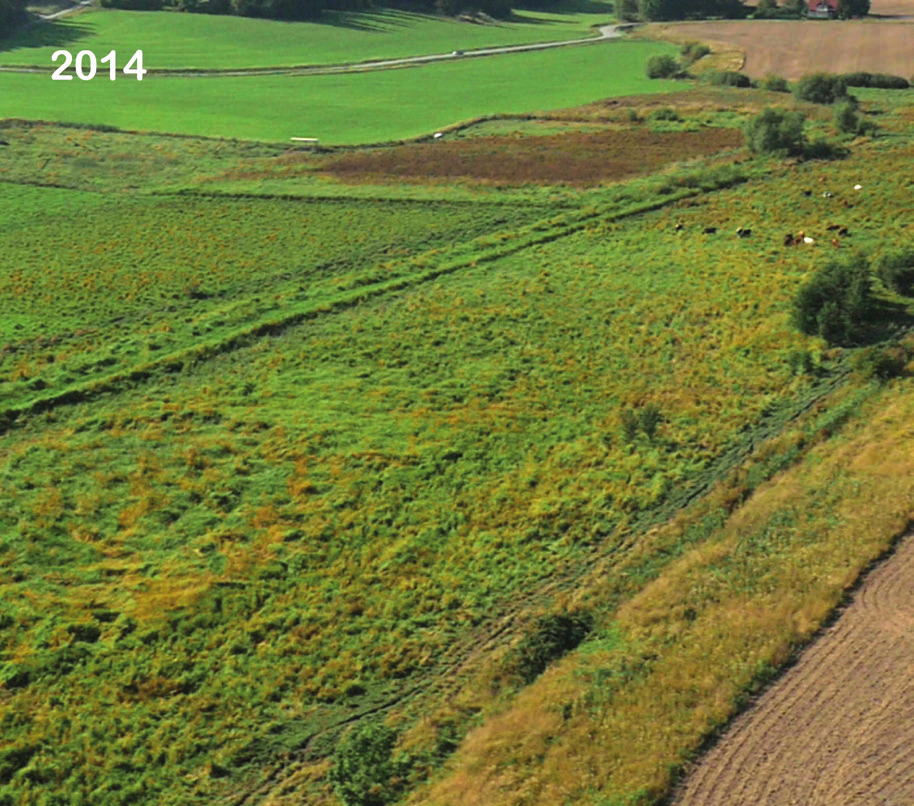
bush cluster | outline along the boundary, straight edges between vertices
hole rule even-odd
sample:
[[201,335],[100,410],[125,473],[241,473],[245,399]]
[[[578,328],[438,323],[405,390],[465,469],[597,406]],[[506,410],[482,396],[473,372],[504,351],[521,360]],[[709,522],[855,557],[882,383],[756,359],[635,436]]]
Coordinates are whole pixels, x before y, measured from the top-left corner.
[[866,262],[860,255],[845,261],[834,260],[825,264],[806,285],[801,288],[794,301],[792,319],[795,326],[805,335],[818,335],[832,345],[849,345],[858,339],[862,328],[875,312],[876,300],[871,287],[871,274]]
[[646,69],[647,77],[651,79],[662,79],[675,78],[682,75],[682,71],[679,64],[674,57],[668,54],[660,54],[649,57]]
[[776,154],[787,156],[797,156],[803,154],[807,145],[804,131],[805,117],[801,112],[790,112],[768,108],[747,123],[745,131],[748,146],[753,153]]
[[759,87],[764,90],[775,92],[790,92],[790,89],[787,80],[782,77],[774,75],[766,75],[759,83]]
[[709,79],[711,84],[719,86],[727,86],[743,88],[747,88],[751,86],[751,81],[747,75],[734,71],[718,71],[710,74]]
[[826,105],[834,104],[836,100],[847,98],[847,84],[841,76],[825,73],[816,73],[803,76],[794,88],[794,94],[799,100]]
[[706,45],[695,40],[684,42],[680,49],[680,55],[686,65],[690,65],[707,55],[711,54],[711,49]]
[[572,613],[549,615],[539,618],[532,632],[526,636],[514,650],[512,660],[514,669],[525,684],[530,683],[544,671],[551,662],[561,657],[579,645],[593,628],[593,618],[589,612]]
[[875,88],[886,89],[908,89],[911,83],[906,79],[900,76],[885,74],[874,74],[866,72],[854,72],[840,75],[846,86],[853,87]]

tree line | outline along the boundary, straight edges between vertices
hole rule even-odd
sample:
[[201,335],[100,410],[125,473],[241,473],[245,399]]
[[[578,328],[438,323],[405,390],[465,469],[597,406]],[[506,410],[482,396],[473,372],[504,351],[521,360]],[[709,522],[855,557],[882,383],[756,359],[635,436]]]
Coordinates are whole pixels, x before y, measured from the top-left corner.
[[0,0],[0,38],[11,32],[13,28],[25,19],[25,0]]
[[[182,11],[197,13],[222,14],[288,20],[311,20],[320,18],[326,11],[360,11],[375,5],[371,0],[100,0],[102,7],[138,10],[157,10],[167,7]],[[483,12],[493,17],[505,18],[511,14],[510,0],[402,0],[401,2],[385,3],[381,5],[398,7],[410,11],[455,15],[466,11]],[[0,2],[18,2],[18,0],[0,0]]]

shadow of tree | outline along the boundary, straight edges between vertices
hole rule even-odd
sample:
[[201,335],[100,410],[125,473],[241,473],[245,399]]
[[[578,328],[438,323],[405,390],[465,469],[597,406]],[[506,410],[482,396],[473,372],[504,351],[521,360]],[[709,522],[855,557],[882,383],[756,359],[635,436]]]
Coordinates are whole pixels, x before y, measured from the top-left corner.
[[74,21],[51,21],[36,23],[18,32],[8,39],[0,39],[0,52],[12,52],[36,48],[52,47],[65,48],[92,35],[94,30],[90,25]]

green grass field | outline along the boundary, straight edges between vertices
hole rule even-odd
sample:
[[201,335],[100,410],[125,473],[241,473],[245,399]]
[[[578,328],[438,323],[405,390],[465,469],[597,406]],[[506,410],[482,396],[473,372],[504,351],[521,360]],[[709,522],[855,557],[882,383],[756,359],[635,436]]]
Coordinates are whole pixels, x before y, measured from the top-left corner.
[[386,9],[357,13],[328,12],[321,23],[293,23],[235,17],[108,10],[92,11],[25,31],[12,39],[0,42],[0,65],[34,65],[50,68],[52,53],[61,48],[73,51],[90,50],[100,57],[114,49],[124,58],[141,48],[148,69],[171,69],[184,68],[217,69],[336,64],[444,53],[494,46],[584,38],[592,35],[591,26],[612,21],[611,4],[592,3],[595,13],[546,13],[518,12],[515,21],[486,26],[462,23],[455,20]]
[[[389,176],[331,178],[317,155],[285,151],[289,135],[350,144],[407,137],[478,115],[568,107],[608,96],[670,91],[682,85],[643,79],[646,57],[669,46],[623,42],[350,76],[50,82],[49,76],[0,75],[0,116],[73,121],[251,140],[236,142],[4,122],[0,181],[0,665],[0,806],[286,806],[400,802],[428,806],[534,806],[662,803],[677,770],[838,602],[844,585],[904,526],[911,498],[910,365],[914,302],[873,283],[887,315],[872,331],[876,347],[832,347],[798,332],[789,318],[797,289],[828,259],[858,253],[874,257],[910,241],[911,92],[864,96],[864,110],[882,127],[875,138],[843,139],[820,111],[816,132],[849,148],[843,159],[781,162],[728,147],[683,166],[672,152],[659,175],[594,186],[519,187],[482,178],[397,186]],[[329,778],[346,732],[375,720],[397,730],[398,775],[370,758],[363,800],[342,797]],[[682,129],[730,127],[748,119],[758,90],[707,89],[681,95]],[[578,112],[582,123],[630,135],[634,163],[640,134],[654,125],[646,108],[599,106]],[[903,353],[909,367],[886,387],[856,368],[867,349]],[[509,138],[471,142],[510,161],[513,138],[536,132],[536,121],[488,128]],[[588,637],[553,634],[571,613]],[[783,233],[804,230],[816,243],[786,247]],[[531,136],[545,163],[568,157]],[[166,26],[168,15],[117,15]],[[569,121],[551,120],[542,130],[560,137]],[[211,56],[231,59],[228,34]]]
[[650,54],[671,52],[669,45],[639,42],[611,42],[589,46],[488,58],[360,74],[298,77],[197,78],[148,78],[140,83],[133,79],[56,82],[44,75],[0,74],[0,116],[112,125],[131,130],[147,130],[287,142],[290,137],[316,137],[326,144],[377,143],[427,134],[458,121],[500,112],[531,112],[578,105],[604,97],[670,91],[675,82],[647,80],[643,66]]

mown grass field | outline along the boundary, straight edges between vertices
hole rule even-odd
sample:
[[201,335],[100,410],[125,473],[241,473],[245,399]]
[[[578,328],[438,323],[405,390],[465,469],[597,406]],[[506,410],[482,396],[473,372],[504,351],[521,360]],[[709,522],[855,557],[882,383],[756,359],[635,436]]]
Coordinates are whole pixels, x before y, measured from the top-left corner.
[[235,17],[108,10],[93,10],[28,30],[0,43],[0,65],[50,66],[53,51],[62,48],[72,51],[91,50],[100,57],[113,49],[128,56],[143,49],[147,69],[236,69],[349,63],[442,53],[486,47],[583,38],[592,35],[592,26],[613,21],[611,3],[589,3],[590,13],[556,13],[519,11],[511,22],[489,25],[477,25],[435,16],[385,9],[354,13],[328,11],[321,22],[285,22]]
[[[5,124],[1,192],[0,501],[0,753],[0,804],[342,804],[328,777],[346,731],[382,720],[397,729],[401,786],[384,780],[404,802],[432,804],[657,804],[701,744],[821,621],[859,570],[890,543],[910,515],[908,374],[882,386],[853,368],[858,349],[829,348],[790,326],[791,302],[799,286],[827,259],[859,251],[872,256],[910,240],[911,93],[870,93],[864,108],[883,126],[879,137],[850,142],[844,160],[797,162],[751,158],[732,137],[753,106],[733,104],[732,89],[682,97],[682,123],[650,120],[651,100],[565,112],[564,122],[627,131],[633,147],[614,156],[642,166],[642,139],[704,130],[722,149],[678,165],[668,144],[650,176],[578,189],[573,153],[592,132],[519,133],[441,143],[464,170],[458,187],[399,185],[392,152],[286,155],[279,146]],[[531,154],[546,144],[555,171],[541,187],[519,159],[513,174],[496,176],[466,153]],[[589,633],[576,651],[543,644],[542,616],[587,616]],[[468,63],[345,78],[391,81],[434,75],[454,78],[465,93]],[[876,288],[896,308],[877,338],[905,340],[912,302]],[[626,43],[539,55],[569,66]],[[340,181],[327,168],[338,158],[373,167]],[[817,243],[786,248],[782,235],[802,229]],[[822,114],[818,132],[839,139]],[[836,223],[850,235],[831,244]],[[546,653],[531,672],[529,653]]]
[[106,75],[91,81],[54,82],[46,75],[0,74],[0,116],[111,125],[130,130],[150,130],[257,140],[288,142],[290,137],[316,137],[328,145],[381,142],[430,134],[441,127],[486,114],[534,112],[584,103],[608,96],[669,91],[675,82],[648,81],[642,67],[649,55],[671,51],[670,45],[638,42],[610,42],[571,48],[497,57],[497,70],[492,59],[484,58],[351,75],[233,77],[229,78],[153,78],[110,81]]

